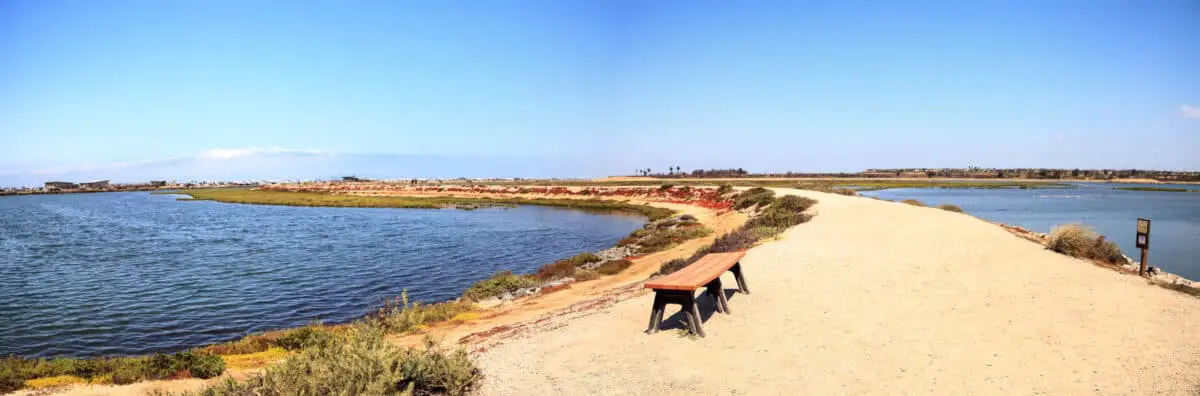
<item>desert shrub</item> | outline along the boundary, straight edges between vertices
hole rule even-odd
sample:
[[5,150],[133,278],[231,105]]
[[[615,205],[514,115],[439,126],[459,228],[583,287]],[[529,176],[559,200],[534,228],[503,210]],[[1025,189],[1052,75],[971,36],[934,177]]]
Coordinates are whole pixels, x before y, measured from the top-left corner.
[[225,362],[221,357],[207,354],[198,355],[191,361],[188,369],[191,376],[195,378],[200,378],[204,379],[216,377],[225,371]]
[[638,241],[639,248],[638,253],[645,254],[665,250],[681,242],[691,239],[707,236],[712,234],[712,230],[705,227],[688,227],[665,230],[656,230]]
[[674,187],[674,185],[672,184],[664,184],[659,187],[660,190],[668,190]]
[[[383,306],[367,316],[364,320],[374,326],[395,332],[404,332],[418,327],[425,324],[449,320],[458,314],[474,309],[474,305],[469,301],[449,301],[433,304],[423,304],[417,301],[410,302],[405,289],[399,297],[385,301]],[[318,346],[331,342],[331,339],[325,339],[313,346]]]
[[661,221],[653,223],[648,223],[647,226],[652,227],[656,229],[666,229],[671,228],[679,224],[679,221],[672,219],[666,219]]
[[901,201],[902,203],[914,206],[922,207],[926,206],[925,204],[920,201],[913,199],[906,199]]
[[728,184],[722,184],[717,187],[716,193],[720,196],[722,196],[730,193],[734,191],[732,185]]
[[777,211],[801,212],[805,211],[817,203],[817,201],[809,198],[792,195],[786,195],[776,200],[769,206],[768,210]]
[[574,265],[579,266],[591,263],[601,262],[603,259],[595,254],[591,253],[582,253],[577,255],[570,258],[569,261],[573,263]]
[[481,374],[464,350],[458,350],[448,353],[436,347],[432,340],[427,339],[425,349],[402,349],[385,341],[383,329],[359,322],[335,341],[313,348],[305,349],[301,353],[267,369],[264,373],[240,381],[231,379],[201,390],[198,395],[259,395],[376,394],[380,395],[405,393],[462,395],[468,393]]
[[769,204],[774,200],[774,191],[760,187],[756,187],[740,193],[734,201],[732,208],[736,210],[746,209],[752,207],[757,207]]
[[26,379],[31,378],[30,375],[34,370],[37,364],[37,360],[13,356],[9,356],[0,359],[0,393],[8,393],[22,388]]
[[684,223],[693,223],[698,221],[698,219],[694,216],[690,214],[683,214],[677,218],[679,222]]
[[747,249],[753,246],[759,240],[749,228],[744,227],[721,236],[717,238],[709,248],[707,252],[716,253],[720,253],[737,251]]
[[574,277],[577,281],[587,281],[596,279],[601,276],[597,271],[593,270],[576,270]]
[[1108,263],[1123,263],[1124,258],[1118,246],[1091,230],[1079,224],[1069,224],[1053,228],[1047,246],[1051,250],[1074,257],[1093,259]]
[[272,344],[280,347],[286,350],[297,350],[318,345],[323,342],[327,342],[331,337],[329,333],[316,327],[316,325],[312,325],[288,331],[274,340]]
[[210,345],[198,349],[207,353],[221,355],[246,354],[261,352],[269,349],[272,344],[272,337],[264,334],[253,334],[236,340],[223,343]]
[[656,274],[660,275],[664,275],[672,273],[677,271],[691,264],[687,260],[681,259],[673,259],[661,265],[659,270]]
[[762,226],[751,228],[748,230],[753,234],[756,239],[761,240],[767,239],[775,236],[781,233],[786,230],[786,228],[780,227]]
[[842,195],[849,196],[858,196],[858,191],[852,188],[835,187],[831,189],[831,192]]
[[631,266],[632,262],[628,260],[611,260],[603,263],[596,270],[599,274],[606,275],[612,275],[620,273]]
[[938,205],[937,208],[948,211],[953,212],[962,213],[964,212],[961,207],[951,204],[941,204],[943,205]]
[[524,288],[536,286],[538,284],[537,280],[531,278],[523,275],[516,275],[509,271],[505,271],[496,274],[489,278],[475,282],[464,292],[463,296],[473,301],[477,301],[502,294],[508,292],[512,292]]
[[535,277],[538,279],[543,281],[571,277],[576,273],[577,265],[569,260],[560,260],[555,262],[544,265],[536,270]]

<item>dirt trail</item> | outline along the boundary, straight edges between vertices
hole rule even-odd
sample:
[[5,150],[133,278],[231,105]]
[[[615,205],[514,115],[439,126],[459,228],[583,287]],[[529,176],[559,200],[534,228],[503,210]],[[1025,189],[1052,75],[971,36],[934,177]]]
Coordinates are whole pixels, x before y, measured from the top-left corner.
[[[1200,394],[1200,299],[1147,284],[1144,280],[1053,253],[990,224],[966,215],[861,198],[792,190],[778,191],[818,198],[818,217],[785,233],[783,239],[752,249],[743,262],[753,294],[731,296],[732,315],[717,314],[705,320],[706,339],[688,339],[670,330],[644,336],[652,298],[646,295],[611,305],[601,313],[573,320],[558,329],[508,341],[478,356],[486,377],[482,394],[1000,394]],[[704,299],[703,316],[712,315],[712,304]],[[666,318],[668,323],[678,322],[678,314]]]

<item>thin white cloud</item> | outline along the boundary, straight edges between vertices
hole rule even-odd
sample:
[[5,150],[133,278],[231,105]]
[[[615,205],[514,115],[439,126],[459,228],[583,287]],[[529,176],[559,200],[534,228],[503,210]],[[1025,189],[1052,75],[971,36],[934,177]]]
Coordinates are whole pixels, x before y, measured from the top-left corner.
[[204,150],[195,155],[145,160],[130,162],[118,162],[95,164],[86,164],[54,169],[42,169],[29,172],[34,175],[50,175],[70,173],[111,171],[134,168],[155,167],[174,165],[192,162],[201,162],[224,161],[240,158],[255,157],[287,156],[291,155],[308,156],[333,155],[328,151],[308,149],[294,149],[273,147],[271,148],[240,148]]
[[272,148],[244,148],[222,149],[212,149],[203,151],[195,158],[204,159],[211,159],[226,160],[240,157],[253,156],[292,154],[319,155],[330,154],[322,150],[300,149],[291,149],[274,147]]
[[1184,104],[1180,106],[1181,116],[1185,118],[1200,119],[1200,106],[1194,105]]

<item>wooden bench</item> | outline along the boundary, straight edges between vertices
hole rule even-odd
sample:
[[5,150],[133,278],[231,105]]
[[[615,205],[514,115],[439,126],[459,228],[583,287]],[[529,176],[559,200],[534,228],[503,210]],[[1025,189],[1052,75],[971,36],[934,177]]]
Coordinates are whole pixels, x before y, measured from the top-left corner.
[[724,253],[709,253],[694,263],[673,273],[647,281],[643,287],[656,291],[647,333],[656,333],[663,319],[666,304],[678,304],[686,317],[691,331],[701,337],[705,336],[701,324],[699,312],[696,305],[695,290],[701,287],[706,288],[706,293],[712,296],[716,302],[716,308],[718,312],[730,314],[728,302],[721,284],[720,276],[727,271],[733,272],[738,286],[738,292],[749,293],[740,265],[740,259],[745,255],[744,251]]

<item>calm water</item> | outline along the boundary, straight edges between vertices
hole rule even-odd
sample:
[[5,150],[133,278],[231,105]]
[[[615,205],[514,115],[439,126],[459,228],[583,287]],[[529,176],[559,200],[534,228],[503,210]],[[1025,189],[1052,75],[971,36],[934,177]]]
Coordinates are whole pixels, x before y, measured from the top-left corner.
[[527,272],[556,259],[609,247],[646,221],[640,216],[601,214],[535,206],[468,211],[454,210],[326,208],[239,205],[210,202],[176,202],[175,196],[140,193],[108,193],[40,196],[0,197],[0,353],[30,356],[139,354],[160,351],[173,351],[234,338],[257,331],[303,325],[317,318],[327,323],[354,320],[382,301],[407,288],[411,297],[429,301],[455,298],[472,282],[503,270]]
[[[1083,223],[1117,243],[1126,254],[1138,260],[1140,253],[1134,246],[1136,219],[1140,217],[1151,219],[1151,242],[1148,263],[1193,280],[1200,280],[1200,192],[1175,193],[1113,190],[1114,186],[1137,186],[1090,183],[1080,183],[1073,189],[1044,189],[1030,190],[1008,189],[896,189],[867,192],[862,194],[888,199],[916,199],[930,205],[956,204],[972,215],[989,220],[1022,226],[1040,232],[1048,232],[1056,225],[1071,223]],[[1184,186],[1167,186],[1177,188],[1200,189],[1198,185]]]

